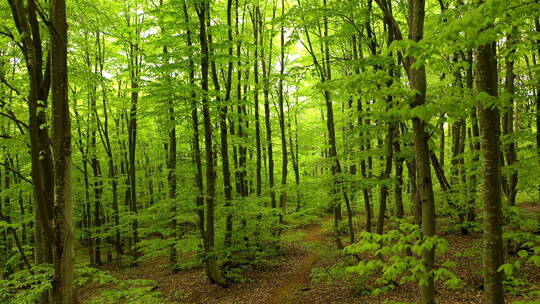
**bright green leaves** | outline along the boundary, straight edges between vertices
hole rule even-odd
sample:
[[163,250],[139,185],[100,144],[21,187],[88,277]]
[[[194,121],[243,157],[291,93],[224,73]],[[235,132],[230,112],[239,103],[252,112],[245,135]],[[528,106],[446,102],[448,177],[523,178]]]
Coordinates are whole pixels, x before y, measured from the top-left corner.
[[419,227],[402,220],[398,229],[391,230],[381,235],[374,233],[364,232],[360,233],[358,242],[347,246],[343,252],[347,254],[358,254],[371,256],[370,260],[362,260],[356,265],[345,268],[348,273],[356,274],[363,284],[371,284],[369,280],[376,276],[375,285],[372,286],[372,294],[377,294],[393,288],[394,284],[404,284],[408,282],[417,282],[421,285],[425,284],[427,276],[429,275],[453,288],[459,287],[461,283],[458,277],[450,269],[456,267],[456,263],[452,261],[445,261],[438,267],[428,273],[421,256],[422,252],[431,250],[435,248],[437,254],[443,254],[448,248],[448,242],[440,237],[422,237]]
[[0,302],[5,303],[19,304],[36,303],[38,302],[39,297],[52,288],[51,281],[52,283],[53,267],[49,264],[39,264],[32,267],[34,274],[30,274],[28,270],[22,270],[15,273],[8,277],[8,280],[0,280]]

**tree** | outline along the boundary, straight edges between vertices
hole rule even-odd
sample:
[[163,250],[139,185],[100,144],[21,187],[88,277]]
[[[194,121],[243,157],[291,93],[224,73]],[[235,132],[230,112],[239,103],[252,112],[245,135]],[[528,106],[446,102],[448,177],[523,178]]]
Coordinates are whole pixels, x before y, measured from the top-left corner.
[[201,82],[202,96],[202,106],[204,129],[205,155],[206,163],[206,220],[205,243],[205,270],[208,277],[212,282],[222,286],[227,286],[226,281],[221,272],[217,263],[217,258],[215,250],[215,229],[214,225],[215,181],[216,177],[214,161],[214,156],[212,144],[212,124],[210,115],[209,98],[208,94],[209,58],[209,52],[206,20],[210,4],[206,1],[202,1],[198,7],[196,7],[199,20],[199,37],[202,56],[201,61],[201,72],[202,78]]
[[503,273],[498,270],[503,263],[502,229],[501,184],[499,156],[500,152],[499,140],[500,134],[500,112],[493,102],[498,95],[497,90],[497,78],[496,51],[495,43],[487,43],[476,47],[476,84],[482,103],[478,105],[482,159],[482,168],[484,213],[484,235],[483,256],[484,282],[486,293],[486,299],[488,303],[504,303],[503,280]]
[[55,236],[55,248],[54,252],[55,270],[53,284],[53,299],[55,303],[64,304],[75,304],[74,284],[74,266],[75,262],[74,253],[74,241],[71,166],[71,127],[68,98],[68,81],[67,58],[68,39],[65,0],[54,0],[50,2],[51,34],[51,81],[52,103],[52,130],[54,161],[54,184],[55,212],[54,216]]

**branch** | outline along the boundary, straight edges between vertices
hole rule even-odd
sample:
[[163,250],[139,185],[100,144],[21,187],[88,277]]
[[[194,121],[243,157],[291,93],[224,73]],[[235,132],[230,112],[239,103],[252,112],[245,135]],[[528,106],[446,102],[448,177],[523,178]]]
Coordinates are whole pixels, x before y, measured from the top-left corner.
[[17,41],[12,33],[8,31],[0,31],[0,35],[2,35],[8,37],[13,42],[24,52],[24,48],[22,44],[18,41]]
[[25,123],[17,118],[11,113],[8,113],[0,112],[0,116],[3,116],[8,118],[12,120],[18,124],[18,125],[22,126],[26,129],[28,130],[29,128],[29,126]]
[[0,81],[6,85],[7,87],[18,95],[22,95],[18,89],[17,89],[9,83],[7,81],[1,74],[0,77]]
[[[28,259],[25,254],[24,250],[16,232],[16,231],[13,227],[9,227],[8,229],[12,234],[17,247],[25,265],[30,273],[31,274],[33,275],[34,273]],[[3,215],[0,211],[0,220],[2,220],[8,223],[9,224],[11,224],[11,218],[8,216]]]
[[2,166],[8,170],[12,172],[22,179],[23,180],[33,185],[33,184],[32,180],[29,179],[22,175],[20,172],[13,168],[5,164],[0,162],[0,166]]

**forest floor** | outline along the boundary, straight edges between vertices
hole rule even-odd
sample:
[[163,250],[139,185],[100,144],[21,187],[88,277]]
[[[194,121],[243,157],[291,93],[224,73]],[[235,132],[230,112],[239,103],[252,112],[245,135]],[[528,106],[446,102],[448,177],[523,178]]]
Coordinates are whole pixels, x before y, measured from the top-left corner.
[[[223,288],[209,283],[201,267],[184,270],[173,274],[168,269],[168,259],[164,257],[140,263],[138,267],[130,268],[121,268],[108,264],[103,268],[108,270],[117,278],[122,280],[133,279],[156,280],[161,299],[167,303],[198,304],[273,304],[364,303],[368,304],[387,303],[419,303],[418,288],[415,284],[408,283],[386,293],[377,296],[355,292],[351,282],[343,281],[330,282],[313,280],[313,273],[348,259],[337,252],[332,241],[329,217],[300,229],[301,240],[283,243],[284,254],[271,264],[257,267],[246,271],[242,274],[247,280],[243,283],[238,283],[228,288]],[[483,303],[482,278],[480,271],[481,262],[477,254],[466,254],[480,250],[481,242],[481,233],[462,235],[457,232],[444,230],[446,223],[441,218],[439,234],[448,240],[451,248],[439,259],[457,262],[457,267],[453,270],[463,282],[463,286],[458,290],[452,290],[439,283],[437,289],[440,303]],[[524,276],[538,289],[540,285],[540,274],[534,267],[524,266],[520,271],[520,275]],[[96,296],[99,290],[108,287],[97,287],[91,283],[79,290],[79,297],[83,303]],[[517,295],[507,295],[507,304],[524,298]],[[455,253],[466,253],[460,257]],[[358,222],[358,230],[362,227]],[[534,301],[532,298],[525,301]]]

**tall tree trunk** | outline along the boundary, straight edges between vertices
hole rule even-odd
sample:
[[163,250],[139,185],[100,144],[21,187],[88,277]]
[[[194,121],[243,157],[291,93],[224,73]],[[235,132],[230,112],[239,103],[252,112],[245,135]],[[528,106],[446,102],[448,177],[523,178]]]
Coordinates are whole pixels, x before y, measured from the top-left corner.
[[403,218],[404,214],[403,199],[402,192],[403,194],[403,163],[404,159],[400,154],[401,150],[399,137],[399,123],[396,127],[393,145],[393,151],[395,167],[396,168],[395,172],[395,176],[396,180],[394,188],[394,195],[395,205],[396,209],[395,214],[398,218]]
[[444,122],[441,122],[440,127],[440,139],[439,150],[440,148],[439,155],[440,165],[443,170],[444,170],[445,158],[445,137]]
[[[233,52],[232,19],[231,14],[232,0],[228,0],[227,9],[228,39],[230,44],[228,49],[229,59],[227,70],[227,78],[225,100],[225,104],[221,107],[220,114],[220,126],[221,144],[222,160],[223,174],[224,190],[226,202],[225,207],[229,209],[231,208],[232,196],[231,176],[230,172],[228,140],[227,131],[227,117],[228,105],[230,101],[232,82],[233,60],[232,62]],[[232,210],[227,210],[225,235],[224,239],[226,248],[230,247],[232,243],[233,217],[231,211]]]
[[[171,202],[171,221],[170,225],[172,232],[173,243],[170,248],[170,266],[173,271],[178,271],[176,243],[177,225],[177,214],[176,209],[177,199],[177,177],[176,173],[177,163],[177,149],[176,128],[175,111],[174,102],[171,98],[168,103],[168,123],[169,123],[167,160],[168,182],[168,189],[169,191],[168,196]],[[164,53],[167,54],[167,48],[164,46]]]
[[[47,110],[49,89],[51,84],[51,67],[50,60],[51,56],[47,56],[46,64],[44,66],[40,28],[37,17],[37,6],[33,1],[29,1],[26,8],[21,0],[10,0],[9,3],[17,31],[22,40],[24,55],[29,81],[29,92],[27,97],[29,120],[28,126],[30,141],[31,171],[35,204],[37,208],[34,232],[36,263],[40,264],[44,263],[53,264],[53,248],[55,244],[54,224],[53,219],[55,184],[54,169],[47,118]],[[37,299],[40,304],[49,303],[49,293],[45,292]]]
[[[272,57],[272,50],[273,40],[271,34],[269,37],[269,50],[268,59],[265,58],[264,34],[262,20],[259,9],[258,11],[259,19],[259,28],[261,35],[261,63],[264,87],[263,88],[264,102],[265,120],[266,140],[268,160],[268,175],[271,203],[271,208],[277,208],[277,204],[276,199],[274,185],[275,187],[274,174],[274,165],[271,121],[269,96],[270,88],[270,72],[272,65],[271,59]],[[275,17],[276,6],[273,7],[273,17]]]
[[209,9],[209,3],[203,0],[197,8],[200,29],[199,33],[201,52],[201,75],[202,103],[204,127],[205,156],[206,160],[206,177],[207,181],[206,198],[206,219],[205,264],[205,271],[208,277],[212,282],[225,287],[227,283],[220,270],[218,265],[218,261],[215,250],[215,236],[214,217],[215,189],[216,175],[214,161],[214,154],[212,144],[212,124],[209,103],[208,90],[209,58],[209,50],[208,41],[206,20]]
[[[136,151],[137,129],[137,116],[139,96],[139,83],[140,53],[138,41],[138,37],[140,34],[140,29],[136,27],[135,32],[137,38],[135,43],[131,42],[130,41],[128,58],[129,63],[131,91],[131,98],[128,119],[128,170],[129,196],[130,211],[134,214],[131,224],[132,228],[133,240],[131,251],[132,260],[130,265],[134,266],[137,264],[137,260],[139,256],[137,245],[139,241],[138,230],[138,212],[136,178]],[[135,12],[135,26],[138,23],[137,12]]]
[[[413,119],[413,128],[415,136],[415,150],[420,198],[422,203],[422,234],[426,237],[432,237],[435,233],[435,207],[430,165],[428,141],[429,137],[426,128],[426,122],[417,117]],[[405,60],[409,60],[409,76],[410,88],[415,91],[412,107],[421,106],[425,103],[426,97],[426,74],[424,65],[415,66],[416,58],[410,56]],[[409,39],[417,42],[421,40],[423,36],[425,9],[425,0],[408,0],[408,7],[409,29]],[[435,304],[435,290],[433,274],[430,272],[434,269],[435,249],[423,249],[422,255],[426,269],[427,276],[425,284],[421,286],[422,300],[423,304]]]
[[[255,13],[253,17],[254,59],[254,80],[255,84],[254,93],[254,107],[255,129],[256,151],[256,193],[258,197],[261,195],[262,188],[261,165],[261,137],[259,111],[259,78],[258,63],[259,57],[258,46],[259,48],[258,41],[259,37],[258,36],[260,30],[262,34],[262,29],[258,29],[260,14],[258,5],[255,9]],[[261,49],[261,57],[264,62],[264,56]],[[263,39],[261,36],[261,46],[263,43]]]
[[[392,170],[393,154],[393,150],[395,138],[395,133],[398,127],[399,127],[397,122],[389,122],[388,127],[388,131],[384,149],[386,153],[384,157],[385,161],[385,165],[381,177],[382,184],[380,190],[379,212],[378,216],[377,231],[378,234],[382,234],[384,229],[384,223],[386,210],[388,191],[388,187],[386,183],[386,179],[390,178]],[[392,23],[389,17],[385,17],[384,21],[388,28],[388,35],[387,46],[390,46],[394,39],[394,32]],[[392,63],[389,67],[388,72],[389,79],[386,84],[389,89],[392,85],[394,76],[394,68]],[[393,96],[389,94],[386,99],[386,106],[388,110],[393,107]],[[386,2],[387,9],[392,15],[392,7],[391,2]],[[381,148],[382,146],[382,140],[381,142]]]
[[382,234],[384,229],[384,222],[386,210],[386,206],[388,193],[388,187],[386,183],[392,171],[393,153],[393,148],[394,136],[396,127],[396,123],[392,122],[388,126],[388,132],[385,145],[386,154],[385,155],[385,166],[381,176],[381,180],[382,184],[380,190],[379,212],[378,217],[377,228],[376,232],[379,234]]
[[[107,156],[108,164],[108,176],[110,180],[112,192],[112,198],[113,220],[115,233],[114,242],[113,240],[116,255],[117,263],[121,265],[122,251],[122,242],[120,232],[120,218],[118,200],[118,177],[115,175],[117,170],[112,149],[109,133],[109,117],[108,100],[107,87],[103,84],[101,88],[102,92],[103,125],[97,119],[99,134]],[[97,38],[98,46],[98,56],[97,60],[100,76],[104,78],[105,43],[105,38],[102,34],[101,39]],[[97,109],[96,107],[94,114],[97,118],[98,116]],[[119,89],[119,95],[120,93],[120,87]]]
[[[477,175],[475,169],[479,160],[480,147],[479,136],[479,131],[476,106],[471,110],[471,136],[469,136],[471,144],[471,150],[474,155],[471,160],[473,169],[471,170],[469,178],[469,199],[467,205],[468,210],[467,215],[467,220],[471,222],[475,220],[476,214],[475,208],[476,210]],[[474,85],[473,66],[473,51],[468,49],[467,56],[468,67],[466,73],[466,88],[472,91]]]
[[[331,160],[332,164],[331,170],[333,179],[334,212],[334,228],[336,231],[336,244],[338,248],[342,247],[339,229],[339,223],[341,220],[341,203],[339,199],[340,191],[345,201],[347,211],[349,234],[349,239],[351,244],[355,242],[355,237],[353,225],[352,212],[351,204],[346,191],[343,186],[341,165],[338,157],[337,150],[335,129],[333,108],[333,104],[330,91],[326,90],[323,92],[326,106],[326,122],[330,147],[328,156]],[[324,57],[322,61],[321,80],[323,83],[331,80],[330,49],[327,39],[328,35],[328,17],[325,15],[323,20],[324,24],[324,34],[325,41],[323,44],[323,51]],[[327,5],[327,1],[326,0],[322,1],[325,8]]]
[[67,39],[67,28],[65,0],[52,0],[50,4],[50,13],[51,23],[55,30],[51,32],[51,78],[52,100],[52,132],[54,159],[54,187],[55,209],[59,211],[54,213],[55,239],[54,259],[55,271],[52,285],[54,302],[60,304],[75,304],[74,283],[74,238],[71,169],[71,127],[68,98]]
[[[506,71],[505,84],[506,93],[509,94],[508,105],[507,103],[506,112],[503,118],[503,127],[504,137],[510,137],[506,139],[508,143],[505,148],[505,154],[507,165],[511,166],[517,162],[516,140],[513,138],[514,134],[514,100],[513,95],[515,90],[514,85],[515,76],[514,71],[514,59],[512,58],[515,52],[515,49],[512,44],[515,43],[511,40],[515,39],[514,35],[510,35],[506,38],[509,45],[510,51],[505,60]],[[517,190],[518,176],[517,169],[512,168],[508,182],[508,188],[507,195],[508,201],[511,206],[515,205]]]
[[295,126],[294,133],[294,141],[293,138],[293,131],[291,123],[291,107],[287,101],[288,114],[289,144],[291,151],[291,159],[293,164],[293,168],[295,176],[296,196],[296,203],[295,212],[299,212],[301,203],[300,182],[299,162],[298,157],[298,132],[297,111],[295,108],[294,113]]
[[[285,55],[285,28],[282,22],[280,33],[280,76],[278,84],[279,95],[278,99],[279,111],[279,117],[280,133],[282,149],[282,167],[280,199],[280,206],[281,211],[279,217],[280,230],[283,223],[283,217],[286,212],[286,206],[287,194],[286,190],[288,169],[288,163],[287,142],[285,132],[285,124],[284,101],[284,88],[285,66],[286,62]],[[281,1],[282,10],[281,14],[283,19],[285,12],[285,0]]]
[[[199,232],[203,243],[203,248],[206,249],[206,239],[204,211],[204,206],[203,193],[204,191],[202,165],[200,143],[198,111],[198,105],[195,92],[192,92],[191,97],[191,113],[193,132],[192,143],[193,161],[196,168],[194,180],[196,191],[196,196],[195,201],[197,209],[198,225]],[[193,45],[192,41],[191,30],[188,26],[186,33],[186,44],[190,52],[188,63],[189,75],[189,82],[190,86],[195,87],[195,64],[191,50]],[[189,26],[190,22],[187,4],[187,0],[183,0],[183,6],[184,20]]]
[[[96,131],[99,127],[99,119],[96,107],[97,103],[96,88],[94,85],[90,94],[89,106],[91,113],[90,115],[92,123],[89,140],[90,142],[88,154],[90,155],[90,164],[92,168],[93,177],[94,207],[94,225],[95,229],[94,244],[95,244],[94,257],[93,261],[96,266],[102,265],[101,256],[101,248],[100,227],[102,222],[100,206],[102,193],[101,169],[99,160],[97,156],[97,148]],[[96,38],[99,42],[99,33]]]
[[[484,100],[485,104],[478,104],[478,110],[479,114],[482,158],[483,186],[484,220],[483,263],[485,292],[487,303],[494,304],[504,303],[503,279],[503,273],[497,270],[503,262],[502,223],[500,161],[500,148],[499,144],[500,130],[500,114],[497,107],[487,106],[490,100]],[[495,43],[477,46],[476,51],[477,64],[476,69],[476,84],[478,92],[484,92],[496,98],[498,96],[497,89],[497,68]]]
[[[539,161],[539,165],[540,163],[540,85],[537,85],[536,90],[536,127],[537,133],[536,137],[537,149],[537,154]],[[539,34],[540,32],[540,20],[537,16],[535,19],[535,29],[537,34]],[[540,39],[537,39],[536,42],[538,56],[540,59]],[[538,187],[538,199],[540,202],[540,184]]]

